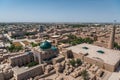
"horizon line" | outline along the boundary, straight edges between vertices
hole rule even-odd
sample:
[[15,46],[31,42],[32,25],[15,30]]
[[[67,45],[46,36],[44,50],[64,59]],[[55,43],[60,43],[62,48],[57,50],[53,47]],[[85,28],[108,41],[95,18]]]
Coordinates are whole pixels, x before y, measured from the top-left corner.
[[[23,21],[14,21],[16,22],[12,21],[14,22],[0,22],[1,23],[76,23],[74,24],[81,23],[114,23],[114,21],[112,22],[86,22],[88,21],[84,22],[66,22],[68,21],[64,22],[44,22],[40,21],[42,22],[37,21],[39,22],[35,21],[29,21],[23,22],[25,21],[21,22]],[[119,24],[120,22],[115,22]]]

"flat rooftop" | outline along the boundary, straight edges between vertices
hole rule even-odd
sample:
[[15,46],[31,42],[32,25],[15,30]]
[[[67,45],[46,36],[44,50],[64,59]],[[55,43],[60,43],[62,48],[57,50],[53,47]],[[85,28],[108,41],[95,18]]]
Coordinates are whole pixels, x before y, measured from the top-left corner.
[[108,80],[120,80],[120,72],[113,72],[109,78]]
[[66,48],[66,49],[71,50],[72,50],[73,53],[80,54],[80,53],[85,54],[89,54],[85,57],[88,57],[96,60],[103,61],[103,62],[111,65],[115,65],[120,59],[120,51],[116,50],[109,49],[97,46],[89,44],[84,43],[82,44],[81,44],[74,46]]
[[43,65],[35,65],[37,66],[29,67],[23,67],[25,66],[21,67],[15,67],[11,70],[15,71],[13,72],[18,75],[32,70],[37,68]]

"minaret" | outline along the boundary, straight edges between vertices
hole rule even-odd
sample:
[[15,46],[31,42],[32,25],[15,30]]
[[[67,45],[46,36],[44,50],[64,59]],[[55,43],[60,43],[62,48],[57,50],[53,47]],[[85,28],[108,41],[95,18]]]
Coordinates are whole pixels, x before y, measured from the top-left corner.
[[[111,32],[110,39],[108,46],[109,49],[113,49],[114,47],[115,34],[115,25],[113,23],[113,27]],[[116,22],[115,20],[114,22]]]

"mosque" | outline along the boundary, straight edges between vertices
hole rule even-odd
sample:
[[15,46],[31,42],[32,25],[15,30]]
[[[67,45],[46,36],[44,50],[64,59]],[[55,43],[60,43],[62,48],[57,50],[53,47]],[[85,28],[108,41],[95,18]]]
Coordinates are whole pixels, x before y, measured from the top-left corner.
[[22,66],[27,64],[33,61],[38,62],[40,64],[45,63],[43,62],[48,62],[52,61],[52,59],[58,56],[59,52],[58,48],[54,46],[49,42],[47,41],[45,41],[41,43],[40,46],[36,47],[31,51],[33,52],[26,52],[23,54],[15,56],[9,58],[10,65],[15,66]]
[[54,46],[49,42],[47,40],[43,42],[39,45],[41,46],[36,47],[33,51],[34,57],[34,61],[38,61],[40,65],[43,61],[49,61],[53,58],[57,57],[59,53],[59,52],[58,48]]

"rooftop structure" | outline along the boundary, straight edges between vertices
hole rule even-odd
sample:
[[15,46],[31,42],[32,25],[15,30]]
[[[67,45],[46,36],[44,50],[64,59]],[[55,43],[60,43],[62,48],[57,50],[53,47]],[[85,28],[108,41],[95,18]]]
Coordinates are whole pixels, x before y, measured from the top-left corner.
[[50,49],[52,45],[50,45],[52,44],[47,41],[45,41],[40,44],[40,48],[43,50],[48,49]]
[[[42,61],[48,61],[55,57],[59,54],[58,48],[52,45],[50,42],[47,41],[42,42],[39,47],[37,47],[34,49],[34,59],[35,59],[35,61],[38,59],[39,60],[39,64],[41,64],[42,63]],[[37,58],[37,59],[36,59]]]
[[88,44],[84,43],[76,46],[73,46],[66,49],[73,50],[71,51],[78,54],[82,53],[83,54],[88,54],[87,57],[94,59],[100,58],[98,59],[101,60],[105,63],[112,64],[110,65],[115,65],[120,59],[120,51],[108,49],[101,47]]
[[26,79],[37,76],[38,75],[39,75],[43,74],[42,65],[38,65],[30,68],[26,67],[20,67],[22,68],[15,67],[13,68],[14,74],[16,77],[15,76],[16,80],[22,80]]

